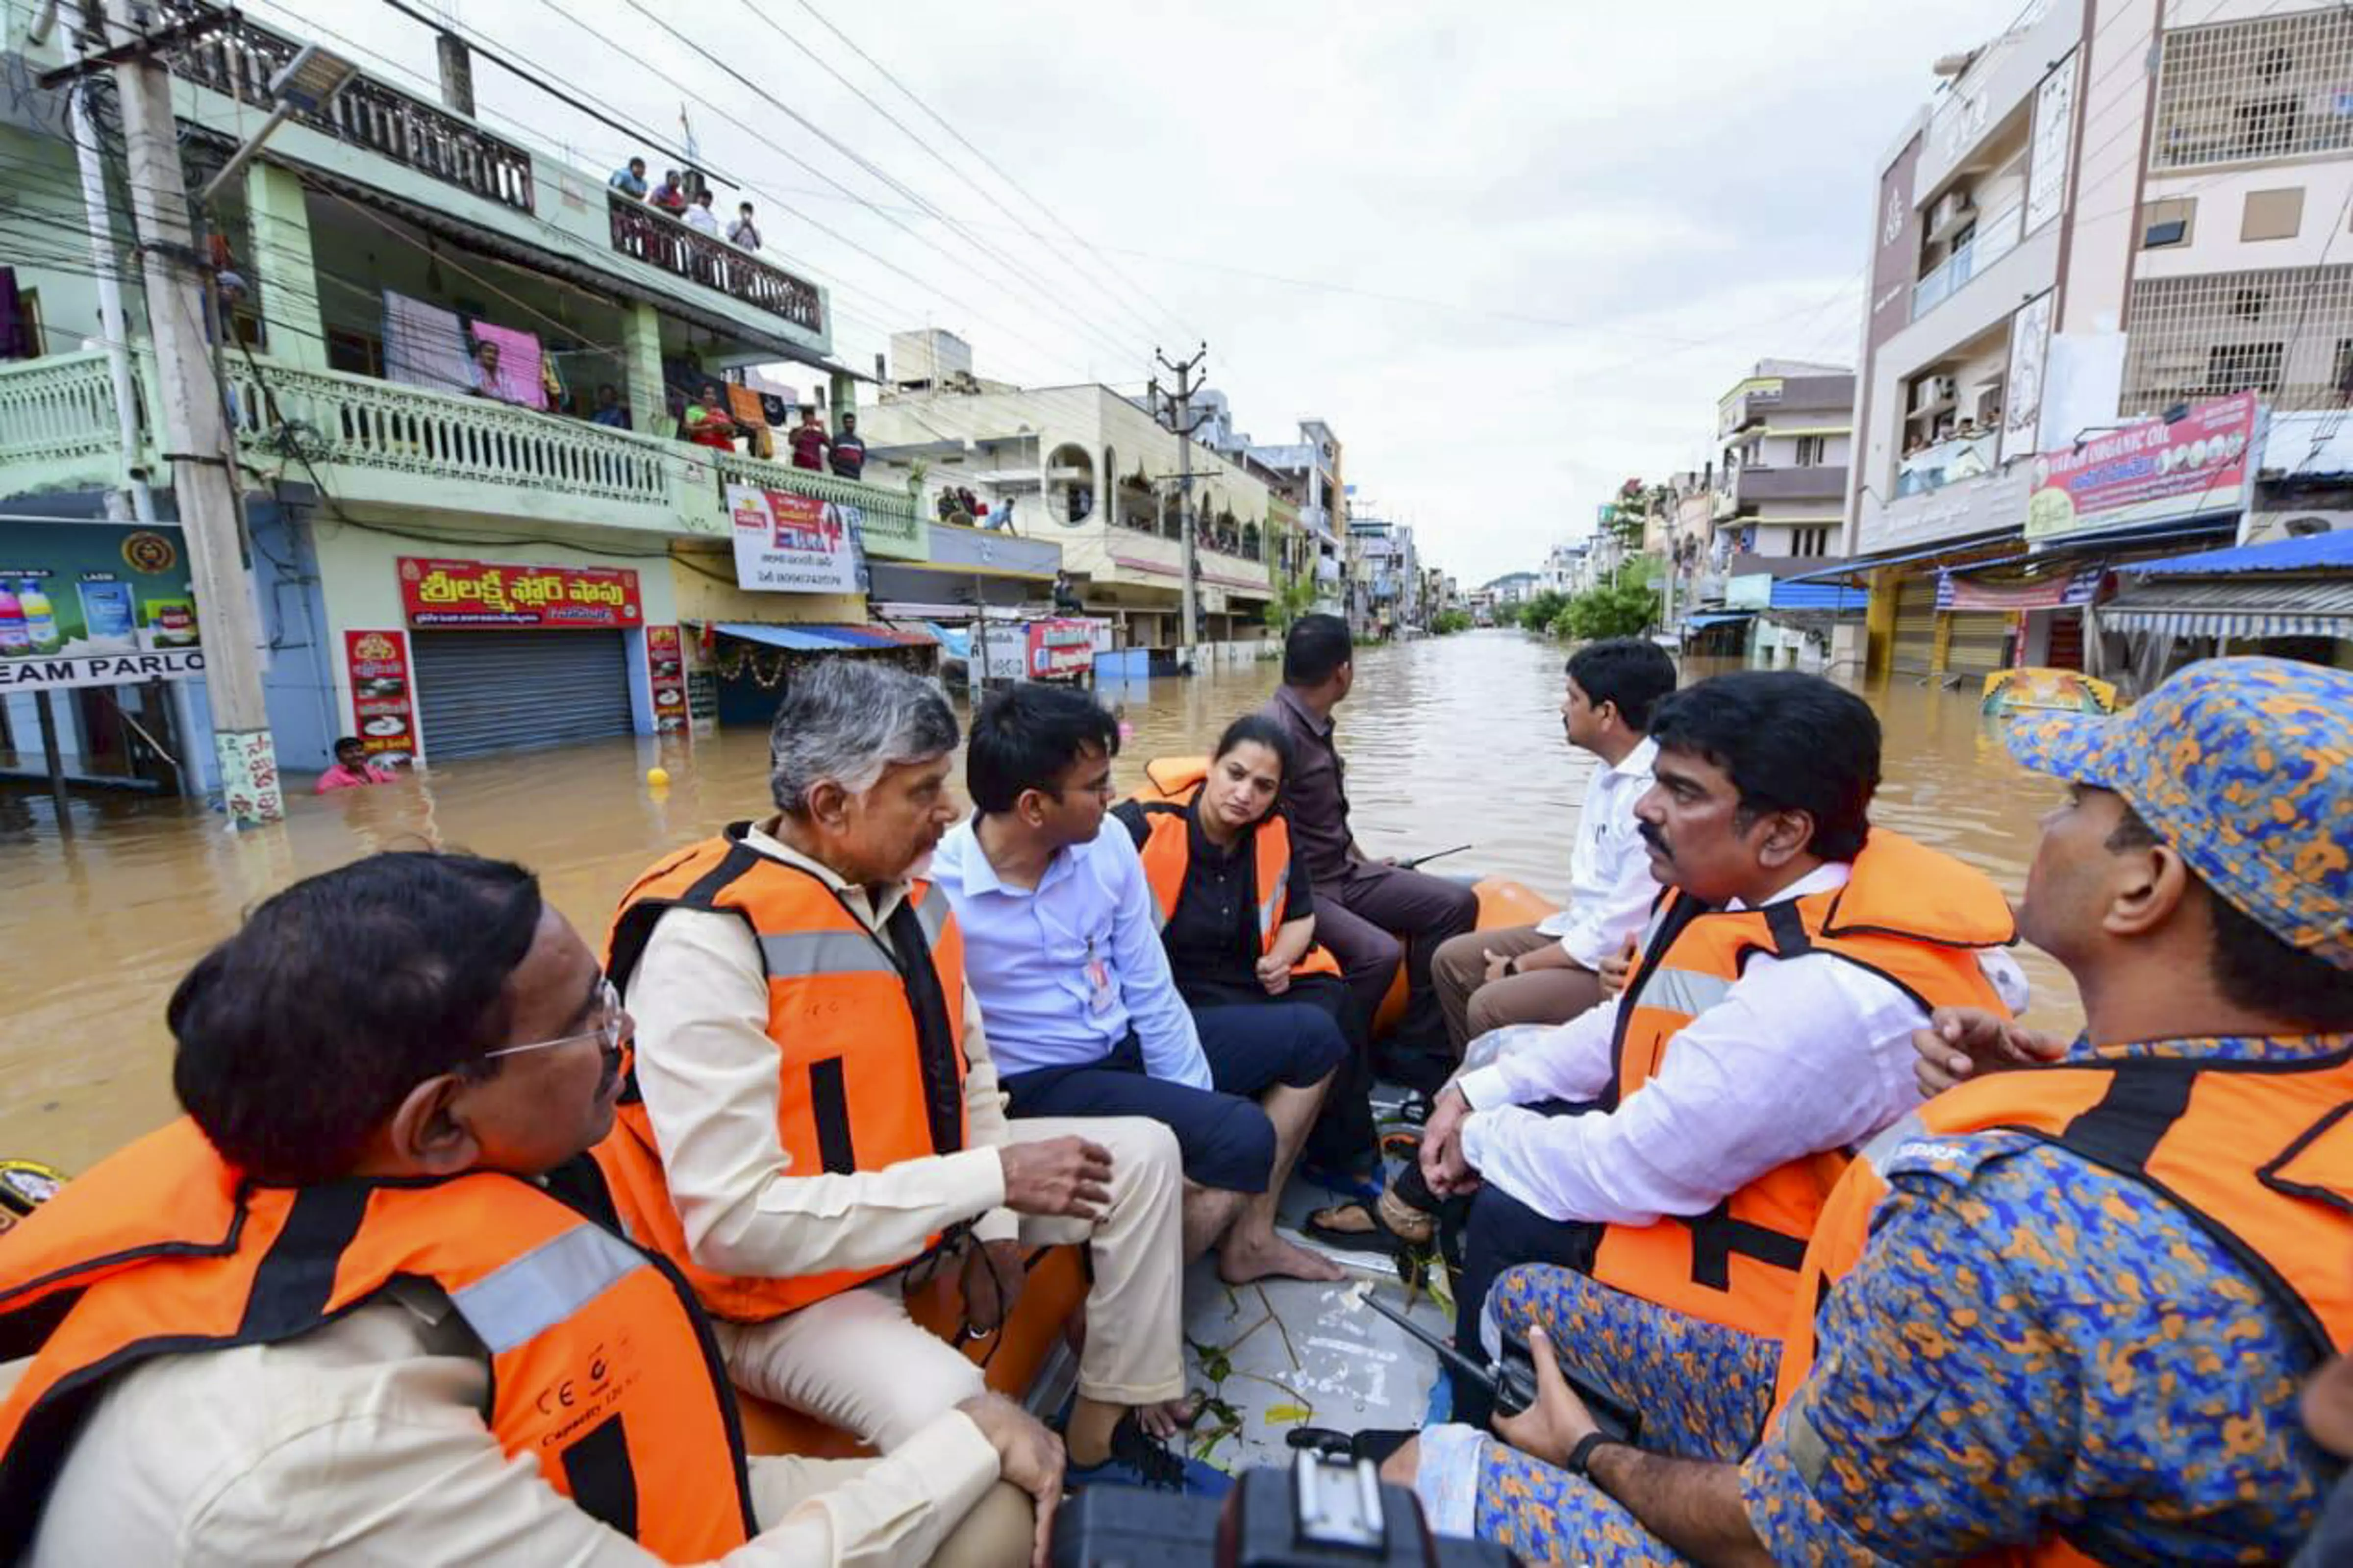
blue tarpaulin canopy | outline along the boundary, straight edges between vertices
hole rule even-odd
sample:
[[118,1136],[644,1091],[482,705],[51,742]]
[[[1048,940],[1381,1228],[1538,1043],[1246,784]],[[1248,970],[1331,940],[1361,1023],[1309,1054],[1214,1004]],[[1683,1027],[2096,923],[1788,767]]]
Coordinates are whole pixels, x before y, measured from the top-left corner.
[[2137,575],[2225,575],[2253,573],[2286,572],[2321,573],[2353,570],[2353,532],[2329,532],[2130,564],[2122,569]]

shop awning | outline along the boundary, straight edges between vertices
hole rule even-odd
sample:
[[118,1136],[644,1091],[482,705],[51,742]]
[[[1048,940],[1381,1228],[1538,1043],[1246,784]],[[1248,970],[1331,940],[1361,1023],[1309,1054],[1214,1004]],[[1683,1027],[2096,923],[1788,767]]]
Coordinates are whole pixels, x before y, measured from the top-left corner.
[[2103,629],[2162,633],[2174,636],[2254,638],[2297,637],[2353,637],[2353,578],[2335,581],[2253,582],[2242,580],[2147,583],[2132,587],[2097,612]]
[[1747,621],[1756,612],[1749,610],[1715,612],[1691,616],[1684,623],[1686,629],[1694,630],[1704,629],[1712,626]]
[[2353,532],[2329,532],[2130,564],[2126,570],[2139,575],[2224,575],[2263,573],[2353,571]]
[[805,625],[776,626],[747,623],[720,623],[714,628],[723,635],[789,650],[809,652],[839,652],[845,648],[869,649],[905,646],[930,646],[936,640],[926,632],[893,629],[881,626],[808,624]]
[[1877,569],[1950,554],[1964,554],[2017,542],[2022,530],[2015,526],[1974,537],[1948,541],[1907,551],[1855,557],[1837,564],[1779,579],[1782,584],[1825,582]]
[[1780,612],[1862,613],[1868,605],[1868,594],[1862,590],[1840,584],[1783,579],[1772,584],[1769,609]]

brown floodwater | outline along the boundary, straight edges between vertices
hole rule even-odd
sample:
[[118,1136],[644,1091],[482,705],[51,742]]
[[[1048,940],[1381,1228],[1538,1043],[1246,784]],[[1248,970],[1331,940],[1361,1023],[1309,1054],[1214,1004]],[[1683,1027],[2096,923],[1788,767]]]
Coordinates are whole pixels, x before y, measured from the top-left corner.
[[[767,809],[764,734],[733,729],[707,742],[617,741],[449,764],[393,785],[294,799],[282,826],[239,835],[189,803],[98,795],[75,797],[66,834],[46,793],[0,785],[0,951],[11,1026],[0,1043],[0,1157],[38,1158],[76,1171],[174,1114],[164,1008],[172,987],[206,947],[233,930],[241,910],[293,880],[375,850],[435,845],[520,859],[539,870],[550,899],[594,942],[625,886],[660,852]],[[1558,725],[1561,650],[1518,633],[1493,631],[1366,650],[1356,689],[1338,716],[1359,837],[1372,853],[1409,855],[1472,843],[1431,869],[1513,876],[1553,898],[1566,889],[1567,841],[1591,758],[1567,746]],[[1935,692],[1907,680],[1867,693],[1886,726],[1885,765],[1875,818],[1979,865],[2015,898],[2053,787],[2014,765],[1978,719],[1973,694]],[[1126,776],[1148,755],[1202,752],[1227,721],[1265,699],[1277,666],[1265,664],[1106,689],[1134,726]],[[2042,953],[2021,951],[2038,994],[2032,1021],[2058,1032],[2081,1022],[2072,984]],[[672,774],[667,791],[649,791],[643,773],[658,761]]]

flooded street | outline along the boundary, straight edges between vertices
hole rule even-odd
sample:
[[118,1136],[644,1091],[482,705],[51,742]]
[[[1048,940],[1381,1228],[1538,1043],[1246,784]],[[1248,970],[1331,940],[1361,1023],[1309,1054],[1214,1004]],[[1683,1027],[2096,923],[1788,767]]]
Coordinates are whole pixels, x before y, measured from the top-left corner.
[[[374,850],[433,844],[523,860],[540,872],[551,899],[596,942],[621,889],[660,851],[767,809],[765,735],[735,729],[695,746],[621,741],[453,764],[395,785],[292,800],[284,827],[237,836],[190,802],[78,796],[69,834],[61,834],[49,797],[12,784],[0,797],[0,932],[12,1026],[0,1047],[0,1155],[37,1158],[76,1171],[173,1114],[164,1006],[178,976],[253,903],[290,881]],[[1591,759],[1566,746],[1557,721],[1562,653],[1556,646],[1500,630],[1366,650],[1339,723],[1359,837],[1372,853],[1410,855],[1472,842],[1476,847],[1430,868],[1514,876],[1555,899],[1566,887],[1566,840]],[[1907,680],[1868,693],[1886,726],[1885,779],[1874,818],[1981,865],[2015,898],[2052,786],[2013,765],[1978,719],[1974,693],[1937,694]],[[1104,689],[1135,728],[1122,784],[1145,756],[1203,751],[1227,720],[1263,700],[1277,679],[1270,661],[1196,679]],[[2066,1031],[2080,1022],[2071,984],[2050,960],[2021,953],[2037,989],[2036,1024]],[[657,761],[673,775],[666,793],[649,792],[642,775]]]

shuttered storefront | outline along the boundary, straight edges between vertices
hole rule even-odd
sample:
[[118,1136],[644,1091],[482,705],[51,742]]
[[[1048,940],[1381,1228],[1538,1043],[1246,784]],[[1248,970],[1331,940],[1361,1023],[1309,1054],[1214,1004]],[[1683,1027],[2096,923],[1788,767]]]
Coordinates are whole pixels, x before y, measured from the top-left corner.
[[1981,676],[2008,667],[2012,637],[2008,612],[1998,610],[1966,610],[1951,612],[1947,645],[1947,668],[1951,673]]
[[634,733],[624,633],[610,631],[418,631],[412,637],[423,748],[431,763]]
[[1897,673],[1925,675],[1931,669],[1936,635],[1936,579],[1933,576],[1906,578],[1899,585],[1891,668]]

